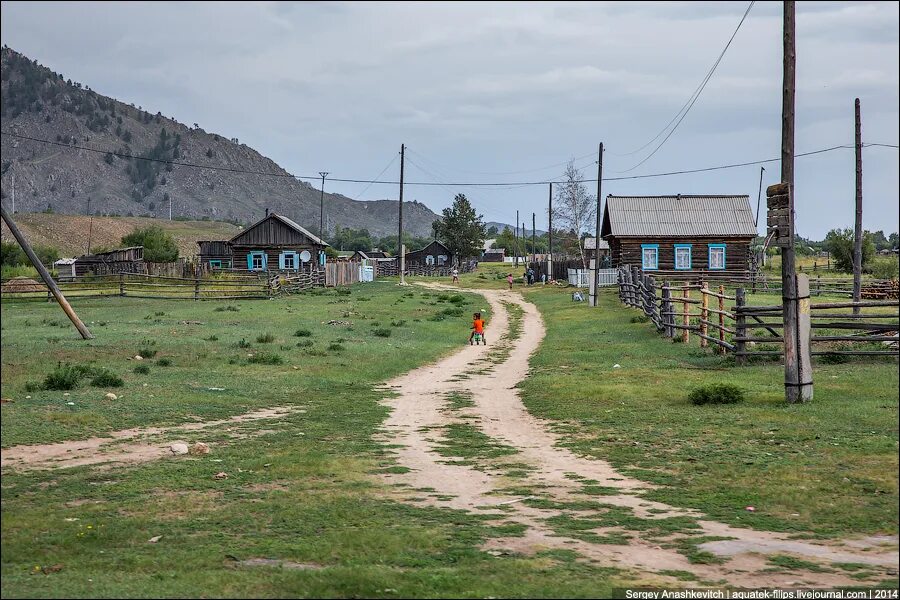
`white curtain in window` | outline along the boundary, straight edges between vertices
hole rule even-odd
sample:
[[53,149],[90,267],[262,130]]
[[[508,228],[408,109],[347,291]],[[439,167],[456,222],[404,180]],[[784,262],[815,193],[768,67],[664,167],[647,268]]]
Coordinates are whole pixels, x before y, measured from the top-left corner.
[[721,247],[711,247],[710,250],[710,256],[709,263],[711,269],[724,269],[725,267],[724,261],[725,255],[725,249]]
[[675,247],[675,269],[691,269],[691,249],[688,247]]

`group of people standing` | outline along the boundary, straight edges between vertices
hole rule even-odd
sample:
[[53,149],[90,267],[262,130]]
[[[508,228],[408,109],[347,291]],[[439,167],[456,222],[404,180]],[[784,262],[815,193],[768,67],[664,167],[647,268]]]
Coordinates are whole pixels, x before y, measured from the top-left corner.
[[[536,281],[536,274],[533,268],[529,266],[524,272],[522,278],[524,284],[529,286],[534,284]],[[513,289],[514,277],[510,272],[506,278],[510,290]],[[542,284],[546,284],[547,280],[547,276],[546,273],[541,273],[540,278]]]

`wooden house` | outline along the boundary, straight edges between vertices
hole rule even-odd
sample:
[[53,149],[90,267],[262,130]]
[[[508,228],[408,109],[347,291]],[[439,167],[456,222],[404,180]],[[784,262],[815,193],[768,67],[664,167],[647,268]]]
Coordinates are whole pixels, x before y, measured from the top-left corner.
[[749,269],[750,245],[757,233],[748,195],[610,196],[607,200],[603,215],[601,237],[609,243],[612,266],[630,265],[639,267],[646,272],[673,277],[725,273],[731,275],[746,275]]
[[423,248],[415,251],[409,252],[405,255],[405,264],[407,268],[418,267],[428,268],[433,267],[448,267],[453,264],[454,255],[445,245],[438,241],[434,240]]
[[505,248],[491,248],[485,250],[482,257],[482,261],[487,262],[505,262]]
[[210,270],[223,269],[230,269],[233,265],[233,258],[231,249],[228,242],[224,240],[213,240],[211,241],[198,241],[199,249],[199,261],[201,266]]
[[599,245],[599,253],[598,255],[596,239],[593,237],[586,237],[584,240],[584,249],[586,258],[589,261],[599,255],[601,268],[604,268],[610,264],[610,248],[609,243],[605,240],[601,238]]
[[294,271],[325,264],[325,248],[328,244],[287,217],[270,212],[265,218],[250,226],[229,240],[227,244],[231,251],[233,268],[255,271]]
[[80,256],[74,259],[74,274],[78,277],[91,274],[98,275],[132,272],[144,272],[143,246],[135,246]]

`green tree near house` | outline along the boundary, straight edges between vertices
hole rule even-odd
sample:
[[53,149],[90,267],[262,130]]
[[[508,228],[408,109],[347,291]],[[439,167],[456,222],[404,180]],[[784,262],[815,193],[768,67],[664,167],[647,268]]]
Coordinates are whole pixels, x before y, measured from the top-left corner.
[[482,215],[478,215],[464,194],[457,194],[451,207],[443,209],[443,215],[441,219],[435,222],[433,226],[437,238],[444,243],[455,256],[463,258],[480,256],[486,236],[486,230]]
[[[854,230],[850,228],[834,229],[828,232],[823,243],[823,248],[831,254],[836,269],[848,273],[853,271]],[[863,235],[862,252],[862,265],[863,271],[871,261],[875,253],[875,245],[870,232],[866,231]]]
[[122,244],[129,246],[144,246],[144,260],[150,262],[173,262],[178,258],[179,252],[177,245],[172,235],[168,233],[158,226],[152,226],[137,229],[122,238]]

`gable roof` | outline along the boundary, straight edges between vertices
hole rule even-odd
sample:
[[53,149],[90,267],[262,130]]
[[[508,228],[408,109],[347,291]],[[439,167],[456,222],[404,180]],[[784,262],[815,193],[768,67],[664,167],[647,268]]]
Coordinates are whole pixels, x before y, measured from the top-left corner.
[[231,238],[229,242],[233,242],[251,230],[268,220],[273,219],[277,220],[289,228],[307,237],[315,244],[325,246],[330,246],[328,244],[292,220],[282,215],[270,212],[267,216],[244,229]]
[[604,211],[601,237],[613,236],[630,237],[673,237],[720,236],[756,237],[757,231],[749,201],[749,195],[682,195],[666,196],[608,196]]
[[[594,237],[586,237],[584,240],[584,250],[594,250],[596,245],[596,241]],[[600,250],[609,250],[609,245],[606,240],[600,239]]]
[[422,252],[426,250],[433,245],[436,244],[438,245],[446,251],[448,255],[452,254],[447,246],[437,240],[434,240],[422,248],[411,252],[407,252],[407,254],[410,254]]

